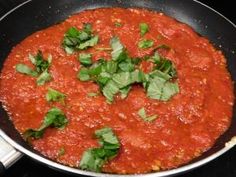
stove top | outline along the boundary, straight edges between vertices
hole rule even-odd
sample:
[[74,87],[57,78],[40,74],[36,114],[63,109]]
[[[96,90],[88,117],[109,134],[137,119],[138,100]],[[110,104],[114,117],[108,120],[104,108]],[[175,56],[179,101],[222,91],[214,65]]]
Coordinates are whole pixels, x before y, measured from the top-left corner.
[[[192,171],[178,176],[179,177],[236,177],[236,148],[234,148],[229,151],[215,160],[203,166]],[[25,156],[24,156],[7,170],[3,177],[72,177],[71,175],[56,171],[44,165],[38,163]],[[224,15],[236,24],[236,14],[233,9],[234,5],[233,1],[222,2],[218,4],[216,1],[206,0],[199,0],[202,2],[212,7]],[[0,17],[14,7],[26,0],[0,0]]]

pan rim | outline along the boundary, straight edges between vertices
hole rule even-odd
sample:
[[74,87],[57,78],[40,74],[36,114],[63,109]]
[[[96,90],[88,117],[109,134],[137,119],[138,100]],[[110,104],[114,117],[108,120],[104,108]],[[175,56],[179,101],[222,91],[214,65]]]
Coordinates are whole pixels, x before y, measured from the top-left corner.
[[[235,142],[229,146],[225,146],[221,149],[213,154],[205,158],[190,164],[187,164],[177,168],[165,171],[146,173],[148,174],[139,174],[123,175],[117,174],[99,173],[87,171],[82,170],[70,167],[56,162],[43,157],[27,149],[20,145],[11,138],[4,132],[0,129],[0,136],[16,149],[22,153],[39,162],[61,171],[68,172],[79,175],[93,176],[104,177],[116,177],[120,176],[129,177],[163,177],[172,176],[178,174],[180,174],[199,167],[215,159],[223,154],[235,146],[236,146],[236,142]],[[192,1],[201,5],[205,7],[211,11],[215,13],[232,25],[235,29],[236,25],[230,20],[219,12],[213,8],[197,0],[192,0]],[[33,1],[34,0],[28,0],[24,2],[15,7],[9,11],[1,17],[0,18],[0,22],[5,19],[9,15],[21,7]]]

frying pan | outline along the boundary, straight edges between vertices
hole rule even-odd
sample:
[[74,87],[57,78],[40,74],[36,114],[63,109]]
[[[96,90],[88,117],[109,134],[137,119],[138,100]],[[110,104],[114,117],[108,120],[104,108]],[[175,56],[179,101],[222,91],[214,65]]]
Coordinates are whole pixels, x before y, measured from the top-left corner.
[[[2,68],[5,59],[14,46],[26,37],[36,31],[60,22],[67,18],[69,15],[88,9],[92,9],[102,7],[140,7],[163,12],[168,15],[173,17],[180,21],[189,25],[200,34],[208,38],[213,44],[217,48],[223,51],[227,59],[227,65],[233,81],[236,81],[236,26],[223,16],[209,7],[195,0],[138,0],[85,0],[28,0],[11,11],[1,18],[0,19],[0,34],[1,38],[0,47],[0,68]],[[68,167],[52,161],[31,148],[21,137],[12,124],[6,112],[1,105],[0,108],[0,135],[12,146],[16,149],[14,158],[19,157],[20,152],[32,158],[33,159],[57,170],[69,173],[88,176],[95,176],[108,177],[119,176],[114,174],[106,174],[83,171],[75,168]],[[123,175],[128,176],[161,177],[179,174],[195,168],[207,163],[221,155],[233,147],[236,143],[232,138],[236,136],[236,108],[234,103],[232,123],[228,130],[218,139],[213,147],[198,158],[185,165],[178,168],[166,171],[150,173],[143,175]],[[13,158],[10,154],[8,158]]]

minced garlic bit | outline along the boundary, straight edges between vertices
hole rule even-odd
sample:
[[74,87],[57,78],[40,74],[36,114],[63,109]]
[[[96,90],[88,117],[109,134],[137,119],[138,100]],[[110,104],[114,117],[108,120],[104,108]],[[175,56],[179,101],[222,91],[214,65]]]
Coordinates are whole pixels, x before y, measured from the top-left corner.
[[153,166],[152,164],[152,170],[155,171],[160,171],[161,169],[161,162],[158,160],[156,160],[154,164]]

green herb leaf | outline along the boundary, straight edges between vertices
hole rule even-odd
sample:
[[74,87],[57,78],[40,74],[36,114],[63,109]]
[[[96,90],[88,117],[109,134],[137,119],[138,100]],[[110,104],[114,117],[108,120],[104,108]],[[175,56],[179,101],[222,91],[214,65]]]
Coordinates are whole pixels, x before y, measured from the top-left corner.
[[118,149],[120,146],[120,144],[117,137],[116,137],[111,128],[107,127],[99,130],[96,130],[95,133],[96,137],[100,139],[100,144],[104,147],[102,148],[109,149]]
[[178,93],[179,93],[179,88],[178,83],[176,83],[166,82],[165,85],[165,87],[163,88],[161,100],[166,101],[167,101],[173,96]]
[[111,74],[116,73],[117,69],[117,62],[116,62],[112,60],[108,61],[107,61],[103,63],[102,69],[106,72]]
[[119,92],[119,88],[114,81],[110,80],[104,87],[102,90],[103,95],[107,98],[108,101],[112,102],[113,100],[114,95],[118,93]]
[[43,135],[45,131],[48,127],[53,127],[57,128],[62,129],[67,125],[68,121],[66,117],[62,111],[58,108],[53,108],[49,110],[44,118],[43,124],[41,125],[39,129],[29,129],[24,132],[23,136],[26,140],[31,137],[37,139],[41,138]]
[[42,74],[41,73],[37,79],[37,85],[41,85],[40,86],[45,84],[45,83],[50,81],[52,78],[51,74],[47,72],[49,71],[45,70]]
[[80,45],[77,47],[75,48],[80,50],[87,49],[88,47],[92,47],[95,46],[98,42],[99,38],[97,34],[96,36],[92,37],[90,37],[92,38],[88,40],[79,44]]
[[147,81],[146,75],[140,70],[136,69],[135,71],[131,72],[131,83],[142,83]]
[[44,83],[52,79],[51,75],[47,71],[52,61],[52,57],[53,56],[49,55],[48,60],[46,60],[44,59],[41,51],[39,50],[36,56],[29,54],[29,58],[33,65],[34,63],[35,67],[35,71],[28,67],[27,65],[21,64],[16,65],[16,70],[21,73],[29,75],[34,77],[38,77],[37,80],[37,85],[44,85]]
[[58,152],[58,157],[63,156],[65,153],[65,149],[62,147],[61,147]]
[[62,93],[58,91],[51,88],[49,88],[47,94],[46,95],[46,99],[48,102],[52,101],[57,102],[55,101],[63,102],[66,96]]
[[121,89],[120,90],[122,100],[123,99],[125,99],[128,95],[129,91],[131,90],[131,86],[126,86],[128,87],[125,87]]
[[46,115],[44,119],[43,126],[44,127],[49,127],[49,126],[62,129],[67,125],[68,121],[64,113],[58,108],[53,108],[49,110]]
[[113,60],[118,61],[123,60],[127,58],[127,55],[124,47],[121,43],[118,37],[113,37],[110,42],[111,47],[113,51],[111,52],[112,58]]
[[102,153],[98,151],[100,151],[104,150],[99,148],[95,149],[95,148],[93,149],[89,149],[84,152],[82,156],[82,158],[80,162],[80,165],[79,165],[82,170],[87,170],[96,172],[100,172],[102,167],[105,162],[105,158],[103,157],[106,155],[99,155]]
[[138,47],[144,49],[152,47],[154,44],[155,43],[151,40],[145,39],[143,40],[142,40],[138,43]]
[[165,49],[170,50],[171,48],[171,47],[165,44],[161,44],[163,45],[160,45],[156,48],[159,49]]
[[132,82],[131,77],[131,73],[129,72],[119,72],[121,73],[114,74],[112,78],[112,79],[116,84],[117,87],[121,89],[131,84]]
[[179,88],[177,83],[172,83],[161,78],[157,77],[153,78],[155,79],[151,79],[149,85],[147,89],[147,96],[153,99],[155,99],[163,101],[167,101],[173,96],[179,92]]
[[24,139],[27,140],[28,140],[29,137],[34,137],[32,138],[38,139],[42,137],[44,133],[44,129],[40,129],[36,130],[32,129],[27,129],[29,130],[26,130],[23,134]]
[[155,120],[158,116],[156,115],[147,116],[146,113],[145,109],[143,106],[138,112],[138,114],[143,120],[147,122],[151,122]]
[[29,58],[33,65],[34,64],[36,68],[36,71],[39,73],[41,73],[48,69],[51,63],[52,57],[50,54],[48,60],[45,60],[41,51],[39,50],[36,56],[34,56],[30,54],[29,53]]
[[144,23],[140,23],[139,25],[141,36],[143,36],[149,31],[149,27],[148,24]]
[[94,92],[90,92],[86,94],[90,97],[95,97],[99,95],[99,93]]
[[165,73],[159,70],[155,70],[148,75],[153,78],[158,77],[161,79],[165,79],[163,80],[167,81],[169,80],[173,77],[171,76],[167,73]]
[[62,44],[63,47],[68,54],[72,54],[75,50],[81,50],[86,49],[89,47],[95,46],[98,42],[99,38],[96,34],[96,36],[93,36],[92,32],[92,28],[91,24],[87,23],[86,25],[85,23],[82,30],[78,30],[77,28],[73,27],[69,28],[67,32],[65,33],[64,38]]
[[119,62],[119,67],[121,71],[128,72],[130,72],[134,70],[135,69],[135,65],[130,61],[132,60],[126,61],[128,60],[124,61],[120,63]]
[[101,72],[96,79],[96,81],[100,86],[102,88],[106,85],[111,78],[111,74],[110,74],[106,72]]
[[143,119],[147,118],[146,117],[146,112],[143,106],[138,112],[138,115]]
[[115,27],[122,27],[122,24],[118,22],[115,22]]
[[89,70],[86,68],[81,68],[78,74],[77,73],[77,78],[82,81],[89,81],[90,79]]
[[82,53],[79,55],[79,60],[82,65],[85,66],[91,66],[92,64],[92,54],[88,54]]
[[156,63],[156,65],[155,69],[160,71],[164,73],[169,75],[172,78],[176,77],[177,74],[174,64],[172,63],[173,62],[165,58],[161,58],[161,60],[159,61],[154,62]]
[[31,68],[24,64],[17,64],[16,67],[16,71],[21,73],[24,74],[35,77],[39,76],[37,75],[39,74],[35,71],[31,69]]
[[100,172],[103,165],[109,160],[110,160],[115,157],[118,153],[119,147],[120,149],[120,144],[117,137],[116,136],[113,132],[111,128],[107,127],[96,131],[95,132],[96,137],[99,138],[99,142],[101,145],[101,147],[99,148],[91,148],[85,151],[83,154],[79,165],[81,169],[86,170],[98,172]]

